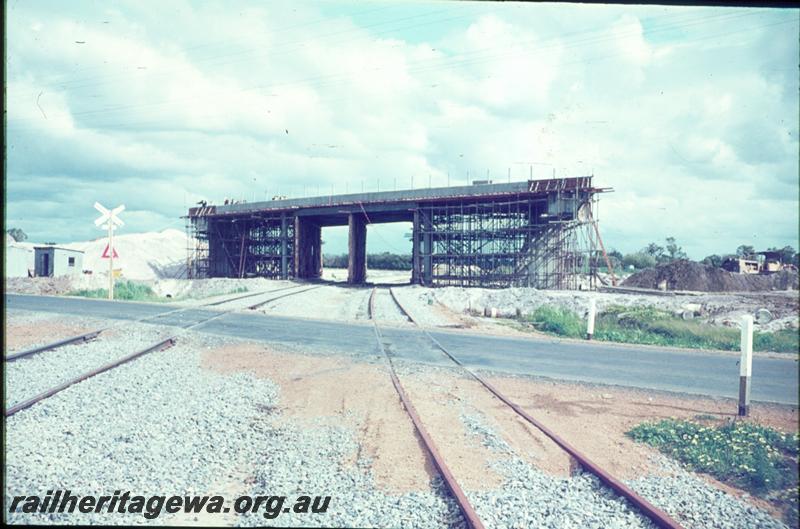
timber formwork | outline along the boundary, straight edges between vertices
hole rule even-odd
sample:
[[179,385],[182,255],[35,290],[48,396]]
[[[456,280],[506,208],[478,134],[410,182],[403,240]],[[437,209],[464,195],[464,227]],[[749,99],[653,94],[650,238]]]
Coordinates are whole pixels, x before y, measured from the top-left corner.
[[515,183],[321,197],[256,203],[192,208],[187,218],[187,228],[190,242],[187,265],[191,277],[218,277],[319,278],[322,271],[322,226],[349,225],[349,253],[348,282],[357,284],[366,281],[366,237],[368,224],[403,221],[412,223],[412,282],[432,286],[471,286],[494,287],[523,286],[547,289],[574,289],[594,286],[599,258],[596,221],[597,194],[607,190],[592,187],[590,176]]

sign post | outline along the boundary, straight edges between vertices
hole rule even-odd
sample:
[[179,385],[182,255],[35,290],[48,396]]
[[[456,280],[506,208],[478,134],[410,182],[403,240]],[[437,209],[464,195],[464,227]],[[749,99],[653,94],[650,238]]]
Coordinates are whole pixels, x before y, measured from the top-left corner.
[[738,416],[748,416],[750,405],[750,390],[752,371],[753,331],[754,321],[753,317],[749,314],[742,316],[741,327],[741,348],[740,371],[740,380],[738,410]]
[[119,226],[124,224],[117,215],[126,209],[123,204],[112,210],[109,210],[96,201],[94,207],[102,214],[99,218],[95,220],[95,225],[108,230],[108,244],[107,251],[109,259],[109,274],[108,279],[109,283],[108,292],[108,299],[113,300],[114,281],[113,272],[113,267],[114,257],[116,253],[113,243],[113,231]]
[[596,300],[593,296],[590,301],[587,317],[587,329],[586,340],[592,340],[594,332],[595,325],[596,311]]

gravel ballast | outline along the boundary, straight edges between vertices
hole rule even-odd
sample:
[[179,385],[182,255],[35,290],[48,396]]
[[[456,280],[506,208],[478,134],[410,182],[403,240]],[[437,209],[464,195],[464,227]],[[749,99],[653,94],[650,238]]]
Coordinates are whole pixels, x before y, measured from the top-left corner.
[[5,367],[6,398],[4,403],[9,407],[32,397],[48,389],[110,362],[163,340],[176,330],[154,326],[142,325],[137,328],[129,326],[106,331],[93,341],[81,342],[38,353],[9,363]]
[[[376,486],[370,468],[370,460],[367,456],[356,460],[355,465],[347,463],[359,449],[351,431],[318,421],[309,428],[300,429],[290,426],[276,427],[265,440],[255,475],[256,483],[249,494],[282,494],[291,498],[300,494],[331,496],[330,508],[325,515],[313,514],[282,516],[274,521],[283,526],[370,527],[450,527],[456,529],[465,526],[457,505],[449,496],[439,478],[431,480],[431,490],[390,495]],[[256,526],[265,524],[263,516],[257,514],[243,517],[243,523]]]
[[[212,349],[227,342],[206,336],[200,341],[185,339],[171,349],[153,353],[74,386],[9,418],[6,423],[6,502],[16,495],[45,494],[47,490],[68,489],[75,495],[109,495],[121,489],[135,495],[214,494],[221,482],[245,469],[251,488],[224,494],[229,503],[239,494],[288,496],[287,504],[300,494],[332,496],[327,514],[285,514],[271,522],[260,513],[245,515],[206,515],[209,523],[231,522],[246,525],[277,523],[281,525],[435,527],[462,527],[461,515],[436,478],[428,490],[392,495],[375,487],[368,458],[351,462],[359,447],[350,430],[320,422],[302,427],[284,424],[276,407],[279,403],[278,388],[268,380],[255,378],[249,374],[220,375],[199,367],[203,347]],[[147,520],[140,514],[97,513],[85,514],[29,514],[17,512],[9,515],[9,523],[130,524],[198,521],[184,514]],[[136,347],[131,338],[125,347]]]
[[[199,368],[200,348],[187,340],[170,349],[152,353],[108,372],[80,383],[6,420],[6,502],[15,495],[45,494],[46,490],[69,489],[74,494],[109,495],[120,489],[130,490],[133,495],[207,493],[218,479],[237,467],[255,459],[258,454],[258,434],[250,427],[258,406],[271,406],[278,392],[272,383],[245,374],[221,376]],[[126,524],[149,522],[139,514],[26,514],[17,512],[8,515],[10,523],[87,523]]]
[[461,412],[461,419],[469,433],[477,437],[483,445],[501,457],[489,464],[505,479],[501,488],[488,491],[466,490],[467,494],[482,521],[489,527],[508,529],[523,527],[560,528],[578,527],[597,528],[654,528],[653,524],[614,492],[603,486],[597,478],[587,473],[579,473],[567,478],[551,476],[529,464],[519,457],[511,447],[488,426],[482,414],[473,410]]
[[653,504],[674,516],[687,529],[704,529],[710,527],[721,529],[739,529],[743,527],[770,529],[788,529],[787,526],[764,511],[739,500],[731,495],[713,487],[695,475],[685,470],[678,464],[660,455],[653,457],[666,475],[650,476],[628,481],[629,486]]
[[[481,415],[473,411],[460,416],[468,431],[479,438],[484,446],[504,456],[501,460],[492,463],[492,467],[507,479],[498,491],[484,492],[468,491],[469,499],[475,502],[475,508],[488,527],[593,527],[602,528],[653,527],[653,523],[615,493],[606,487],[592,474],[580,472],[567,479],[550,476],[533,467],[515,455],[513,449],[488,426]],[[667,513],[687,529],[736,529],[744,527],[771,529],[787,529],[786,525],[763,511],[715,488],[662,455],[655,455],[655,459],[663,474],[647,476],[626,482],[632,489],[654,505]]]

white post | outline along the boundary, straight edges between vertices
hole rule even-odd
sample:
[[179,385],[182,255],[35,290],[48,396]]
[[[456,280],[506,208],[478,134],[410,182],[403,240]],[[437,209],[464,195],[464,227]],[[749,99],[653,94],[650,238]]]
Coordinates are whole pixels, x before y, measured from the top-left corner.
[[594,332],[596,311],[596,300],[593,296],[590,300],[587,322],[587,340],[591,340],[593,336]]
[[108,245],[109,253],[109,275],[108,300],[114,300],[114,289],[113,266],[113,257],[114,253],[113,242],[113,228],[114,228],[112,220],[109,218],[108,222],[109,226],[109,232],[108,237],[109,241]]
[[742,316],[741,329],[741,348],[740,371],[739,401],[738,406],[738,416],[749,416],[750,398],[750,387],[752,371],[753,329],[754,320],[750,314]]

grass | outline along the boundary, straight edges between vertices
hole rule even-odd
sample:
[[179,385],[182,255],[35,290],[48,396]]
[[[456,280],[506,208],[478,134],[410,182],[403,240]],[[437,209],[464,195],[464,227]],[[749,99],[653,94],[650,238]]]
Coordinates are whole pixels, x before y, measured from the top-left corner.
[[[684,320],[668,312],[651,307],[632,308],[616,306],[611,306],[597,316],[594,339],[604,341],[657,345],[704,349],[740,350],[740,330],[715,326],[695,320]],[[541,306],[527,319],[539,330],[560,336],[576,338],[584,337],[586,332],[586,321],[568,309]],[[797,330],[780,330],[772,333],[762,332],[754,332],[754,350],[796,353],[800,350],[800,341]]]
[[[165,298],[161,298],[147,285],[127,280],[122,281],[117,281],[114,286],[114,298],[118,300],[153,301],[164,301]],[[104,299],[108,299],[108,289],[84,289],[75,291],[69,293],[69,295]]]
[[749,422],[731,421],[720,426],[708,426],[695,422],[669,419],[653,423],[643,423],[630,430],[627,435],[636,441],[646,443],[697,471],[708,474],[723,482],[778,503],[786,509],[785,516],[788,521],[797,521],[798,479],[797,475],[798,435],[782,433],[774,429]]
[[[172,297],[168,298],[159,296],[148,285],[128,280],[124,280],[115,282],[114,293],[114,299],[119,300],[148,301],[167,301],[171,302],[178,301],[185,299],[200,299],[225,294],[247,293],[250,290],[245,286],[241,286],[226,292],[216,292],[205,295],[206,296],[194,297],[191,293],[187,296]],[[85,289],[69,292],[68,295],[92,298],[107,299],[108,295],[108,289]]]

